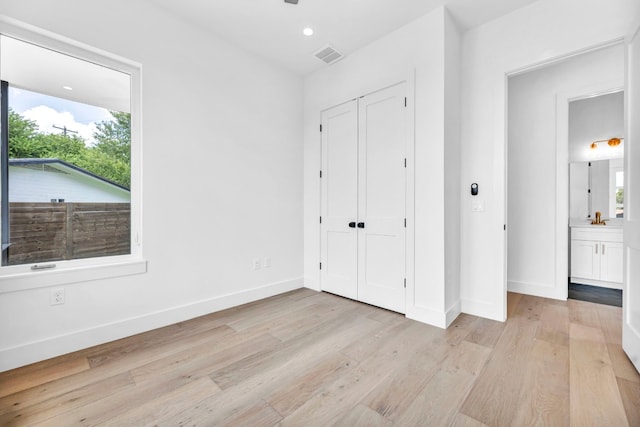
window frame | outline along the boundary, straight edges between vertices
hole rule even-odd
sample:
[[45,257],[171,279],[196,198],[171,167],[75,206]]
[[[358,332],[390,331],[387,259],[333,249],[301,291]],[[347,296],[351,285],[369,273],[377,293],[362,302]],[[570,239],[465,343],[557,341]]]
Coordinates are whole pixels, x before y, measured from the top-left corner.
[[141,121],[142,111],[141,82],[142,66],[138,63],[70,39],[0,15],[0,34],[11,37],[125,73],[130,75],[131,129],[131,185],[130,189],[131,201],[131,253],[127,255],[108,256],[73,260],[66,260],[47,262],[41,264],[55,264],[55,268],[47,270],[31,270],[32,264],[0,266],[0,293],[75,283],[145,273],[147,263],[143,256],[142,235],[142,134]]

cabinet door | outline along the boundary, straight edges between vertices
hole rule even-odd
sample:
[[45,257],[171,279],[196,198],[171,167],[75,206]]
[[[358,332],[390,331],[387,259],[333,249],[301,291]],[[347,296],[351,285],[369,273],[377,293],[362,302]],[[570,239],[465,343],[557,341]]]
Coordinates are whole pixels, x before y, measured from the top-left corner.
[[600,280],[606,281],[622,283],[623,279],[623,243],[607,242],[601,242]]
[[571,277],[600,280],[600,265],[599,242],[584,240],[571,240]]

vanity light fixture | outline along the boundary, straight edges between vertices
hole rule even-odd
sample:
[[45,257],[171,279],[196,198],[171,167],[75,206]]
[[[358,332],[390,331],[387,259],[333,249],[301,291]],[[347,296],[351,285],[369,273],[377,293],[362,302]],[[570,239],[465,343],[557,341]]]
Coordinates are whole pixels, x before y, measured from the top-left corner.
[[614,138],[602,140],[595,141],[590,144],[590,147],[592,150],[597,148],[597,144],[599,143],[606,142],[609,146],[614,147],[618,146],[624,138],[620,138],[614,137]]

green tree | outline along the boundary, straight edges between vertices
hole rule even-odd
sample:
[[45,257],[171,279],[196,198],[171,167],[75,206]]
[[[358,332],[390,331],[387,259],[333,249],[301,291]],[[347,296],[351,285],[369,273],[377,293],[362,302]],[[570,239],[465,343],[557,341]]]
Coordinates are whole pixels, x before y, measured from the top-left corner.
[[39,131],[36,123],[11,110],[9,110],[9,158],[56,158],[77,166],[130,189],[130,115],[127,113],[111,112],[114,121],[103,121],[97,125],[97,130],[94,135],[97,141],[94,146],[88,147],[83,139],[75,135],[46,134]]
[[35,122],[24,118],[19,114],[9,108],[9,118],[8,122],[9,132],[9,158],[29,158],[38,157],[40,152],[43,150],[42,141],[35,140],[38,134],[38,128]]
[[616,202],[619,204],[623,204],[624,200],[624,189],[618,189],[616,193]]
[[113,120],[107,121],[103,121],[97,125],[97,129],[94,133],[94,137],[97,141],[95,148],[115,159],[130,163],[131,131],[131,117],[129,113],[122,112],[110,111]]

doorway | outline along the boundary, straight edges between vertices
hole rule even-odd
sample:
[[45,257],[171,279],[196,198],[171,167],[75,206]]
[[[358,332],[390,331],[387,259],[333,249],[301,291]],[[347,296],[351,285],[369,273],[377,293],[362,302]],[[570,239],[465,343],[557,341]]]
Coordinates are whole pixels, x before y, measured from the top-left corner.
[[562,300],[567,300],[570,268],[569,144],[569,103],[574,100],[621,90],[624,85],[624,45],[619,43],[508,76],[507,184],[507,289],[512,292]]

